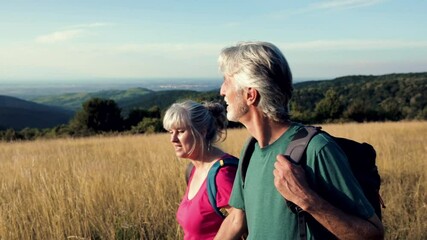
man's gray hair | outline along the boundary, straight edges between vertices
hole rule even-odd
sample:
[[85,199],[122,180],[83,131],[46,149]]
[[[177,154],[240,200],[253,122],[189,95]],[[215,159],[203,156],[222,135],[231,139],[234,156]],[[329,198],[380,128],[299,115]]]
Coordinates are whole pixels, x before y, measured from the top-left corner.
[[289,120],[289,102],[292,96],[293,87],[292,86],[292,74],[289,66],[282,52],[273,44],[266,42],[241,42],[234,46],[228,47],[223,49],[218,59],[220,71],[226,76],[234,78],[238,91],[250,87],[255,89],[260,93],[259,107],[269,119],[278,122],[284,122]]

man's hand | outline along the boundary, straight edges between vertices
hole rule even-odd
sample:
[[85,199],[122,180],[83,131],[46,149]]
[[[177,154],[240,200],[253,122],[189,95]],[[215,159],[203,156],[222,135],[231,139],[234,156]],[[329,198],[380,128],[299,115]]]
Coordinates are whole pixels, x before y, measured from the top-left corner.
[[289,201],[290,201],[302,208],[305,211],[306,201],[310,199],[308,195],[313,193],[311,189],[310,189],[306,180],[305,173],[302,167],[294,164],[289,161],[284,155],[277,155],[275,165],[275,170],[273,171],[274,177],[274,183],[276,188],[283,197]]
[[368,220],[346,213],[335,207],[328,202],[318,196],[308,185],[303,168],[290,162],[284,155],[278,155],[275,165],[275,169],[273,173],[275,178],[274,183],[276,188],[283,197],[297,205],[309,214],[327,229],[340,239],[384,239],[384,229],[382,223],[375,214]]

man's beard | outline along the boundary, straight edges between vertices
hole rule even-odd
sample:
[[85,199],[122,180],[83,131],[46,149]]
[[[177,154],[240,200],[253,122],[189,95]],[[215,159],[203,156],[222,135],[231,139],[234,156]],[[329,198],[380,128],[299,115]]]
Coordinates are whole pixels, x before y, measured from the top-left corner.
[[248,106],[244,103],[243,98],[241,93],[235,98],[240,100],[233,105],[229,105],[227,110],[227,118],[229,121],[238,122],[241,117],[249,111],[249,110]]

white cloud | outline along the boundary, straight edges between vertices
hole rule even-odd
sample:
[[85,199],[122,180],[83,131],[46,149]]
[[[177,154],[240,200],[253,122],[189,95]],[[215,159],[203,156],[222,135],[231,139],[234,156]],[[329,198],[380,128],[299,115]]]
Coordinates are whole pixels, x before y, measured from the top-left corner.
[[89,33],[88,29],[93,28],[97,28],[99,27],[110,26],[114,24],[108,23],[96,22],[98,23],[83,24],[75,25],[62,28],[67,30],[56,31],[52,33],[47,34],[36,37],[36,42],[41,43],[53,43],[66,41],[80,36],[86,33]]
[[384,0],[328,0],[330,1],[321,2],[310,5],[311,8],[318,9],[343,9],[356,8],[369,6],[377,4],[386,1]]
[[36,38],[36,42],[43,43],[53,43],[57,42],[66,41],[75,38],[84,33],[85,32],[81,29],[74,29],[72,30],[59,31],[55,32],[49,34],[40,36]]

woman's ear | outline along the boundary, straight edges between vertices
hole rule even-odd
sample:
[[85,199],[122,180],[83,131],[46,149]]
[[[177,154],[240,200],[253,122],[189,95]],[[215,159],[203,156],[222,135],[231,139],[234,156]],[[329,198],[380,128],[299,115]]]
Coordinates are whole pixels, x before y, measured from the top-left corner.
[[248,105],[257,105],[259,100],[259,94],[257,90],[253,88],[249,87],[250,88],[247,88],[245,92],[246,100]]

